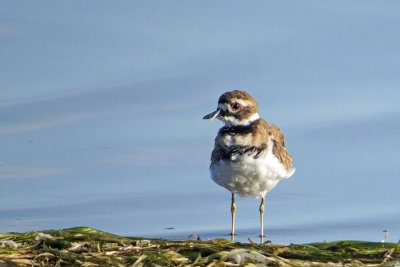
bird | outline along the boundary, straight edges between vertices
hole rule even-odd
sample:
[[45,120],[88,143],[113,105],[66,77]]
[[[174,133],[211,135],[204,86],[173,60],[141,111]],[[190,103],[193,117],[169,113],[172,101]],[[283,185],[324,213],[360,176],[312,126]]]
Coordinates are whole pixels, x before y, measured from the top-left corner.
[[381,231],[386,233],[385,237],[381,240],[381,243],[384,243],[387,239],[389,235],[389,231],[387,230],[385,230]]
[[261,198],[261,203],[259,207],[261,225],[260,230],[261,243],[264,236],[263,221],[265,206],[265,195],[274,188],[280,180],[289,178],[294,174],[295,170],[292,163],[292,158],[285,147],[284,136],[279,127],[261,118],[258,113],[258,104],[254,98],[247,92],[238,90],[224,92],[219,98],[217,109],[209,114],[204,116],[203,119],[212,120],[216,118],[222,121],[225,125],[219,130],[215,140],[214,148],[211,154],[210,174],[213,181],[231,192],[231,240],[234,241],[235,231],[235,218],[236,210],[235,195],[246,197],[252,196],[257,198]]

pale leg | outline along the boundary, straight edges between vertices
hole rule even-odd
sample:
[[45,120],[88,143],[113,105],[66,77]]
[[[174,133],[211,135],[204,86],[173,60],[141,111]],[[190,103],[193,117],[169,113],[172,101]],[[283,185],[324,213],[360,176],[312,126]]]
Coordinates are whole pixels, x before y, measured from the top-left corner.
[[261,229],[260,233],[261,241],[262,242],[264,236],[263,233],[263,223],[264,209],[265,201],[265,197],[262,197],[261,203],[259,208],[260,214]]
[[232,227],[231,236],[231,240],[234,241],[234,233],[235,217],[236,210],[235,199],[235,195],[236,194],[232,193],[232,201],[231,206],[232,222]]

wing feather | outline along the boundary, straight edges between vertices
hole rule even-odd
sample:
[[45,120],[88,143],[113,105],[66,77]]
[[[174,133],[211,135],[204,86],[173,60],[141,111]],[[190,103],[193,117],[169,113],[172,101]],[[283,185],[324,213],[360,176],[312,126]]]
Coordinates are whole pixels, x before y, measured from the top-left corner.
[[273,154],[277,157],[287,170],[290,170],[292,166],[292,159],[289,153],[286,149],[285,147],[284,136],[282,132],[279,127],[273,124],[268,123],[267,126],[267,131],[270,138],[272,139],[273,143]]

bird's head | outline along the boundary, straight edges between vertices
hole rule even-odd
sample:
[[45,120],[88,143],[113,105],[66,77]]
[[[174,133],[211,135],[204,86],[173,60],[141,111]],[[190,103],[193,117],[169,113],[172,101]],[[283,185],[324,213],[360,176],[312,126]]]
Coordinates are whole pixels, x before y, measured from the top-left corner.
[[213,112],[203,117],[203,119],[212,119],[216,118],[222,121],[227,125],[232,125],[236,126],[241,125],[243,126],[248,125],[259,118],[258,111],[258,105],[254,98],[246,92],[236,90],[227,92],[221,95],[218,101],[218,105],[217,109]]

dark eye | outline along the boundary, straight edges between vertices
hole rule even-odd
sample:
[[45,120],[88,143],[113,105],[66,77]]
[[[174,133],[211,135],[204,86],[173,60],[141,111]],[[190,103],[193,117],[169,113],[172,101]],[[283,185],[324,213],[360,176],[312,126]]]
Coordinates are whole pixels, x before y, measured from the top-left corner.
[[235,111],[240,109],[241,107],[241,105],[240,104],[235,102],[236,103],[232,103],[231,106],[234,111],[235,109]]

